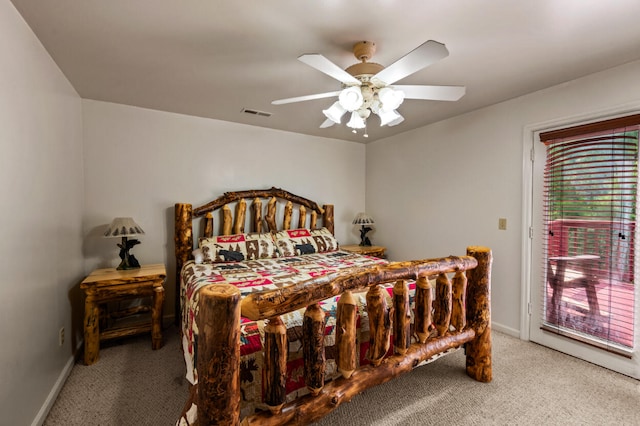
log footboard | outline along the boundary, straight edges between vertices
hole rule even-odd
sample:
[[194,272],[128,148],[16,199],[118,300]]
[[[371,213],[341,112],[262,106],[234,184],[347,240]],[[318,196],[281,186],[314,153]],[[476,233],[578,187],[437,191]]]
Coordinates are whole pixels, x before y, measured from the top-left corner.
[[[468,247],[466,256],[396,263],[334,273],[290,287],[254,293],[240,300],[240,292],[231,285],[212,284],[200,290],[200,309],[197,318],[200,334],[198,354],[199,383],[193,394],[197,404],[198,424],[261,425],[306,424],[316,421],[366,389],[386,382],[447,351],[466,345],[466,373],[475,380],[488,383],[492,379],[490,310],[491,250],[484,247]],[[240,419],[240,315],[253,320],[269,320],[265,331],[265,397],[271,409]],[[303,331],[305,380],[312,393],[285,404],[283,375],[286,371],[286,334],[279,315],[306,307]],[[336,346],[337,350],[336,362],[343,376],[324,384],[323,315],[317,302],[341,294],[338,308]],[[355,309],[351,293],[367,291],[367,308],[370,324],[370,364],[357,367],[355,361],[356,340],[354,331]],[[416,291],[413,327],[411,323],[409,299],[405,280],[416,280]],[[392,307],[388,308],[380,295],[380,284],[394,283]],[[391,333],[394,339],[395,354],[387,356]],[[435,290],[430,287],[429,278],[436,280]]]

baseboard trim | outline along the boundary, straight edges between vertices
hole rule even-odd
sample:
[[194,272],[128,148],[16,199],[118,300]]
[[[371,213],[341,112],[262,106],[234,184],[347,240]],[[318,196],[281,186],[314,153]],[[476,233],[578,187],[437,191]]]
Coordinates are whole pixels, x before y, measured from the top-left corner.
[[[47,416],[70,374],[77,359],[83,353],[82,350],[84,341],[80,340],[76,349],[67,362],[64,367],[46,399],[30,426],[41,426],[44,422]],[[167,328],[167,324],[173,325],[175,314],[163,315],[163,328]]]
[[501,323],[492,322],[491,326],[493,330],[503,333],[516,338],[520,339],[520,331],[516,329],[500,324]]
[[32,423],[32,426],[41,426],[44,422],[48,414],[56,400],[65,383],[71,372],[76,360],[76,354],[79,352],[76,350],[75,354],[71,355],[64,367],[50,392],[41,408]]

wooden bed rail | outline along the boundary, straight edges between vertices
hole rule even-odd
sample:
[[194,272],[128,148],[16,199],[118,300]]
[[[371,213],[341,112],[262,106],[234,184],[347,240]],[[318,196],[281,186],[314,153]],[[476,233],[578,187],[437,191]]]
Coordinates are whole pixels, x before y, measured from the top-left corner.
[[[284,289],[255,293],[241,300],[239,290],[229,285],[212,284],[200,290],[200,309],[197,320],[200,333],[197,366],[199,377],[197,400],[199,425],[222,424],[239,425],[240,421],[239,355],[240,315],[255,319],[266,318],[264,356],[264,379],[265,401],[271,411],[250,415],[242,420],[243,425],[307,424],[322,417],[367,388],[386,382],[437,355],[466,344],[466,373],[480,382],[492,381],[490,308],[491,250],[484,247],[467,247],[467,256],[398,263],[333,274]],[[287,336],[280,315],[306,306],[303,329],[304,377],[311,394],[285,404],[285,389],[287,350]],[[341,293],[337,309],[336,332],[336,365],[343,376],[325,385],[324,314],[317,302]],[[356,367],[356,304],[351,291],[367,291],[367,309],[370,327],[369,365]],[[416,279],[414,343],[412,343],[407,279]],[[393,309],[388,309],[380,284],[395,282],[392,299]],[[393,326],[395,355],[386,357]],[[428,277],[436,278],[434,301]]]
[[327,384],[317,395],[309,394],[283,406],[280,412],[276,415],[265,411],[244,418],[240,424],[244,425],[258,425],[262,426],[271,425],[305,425],[318,420],[344,403],[350,401],[353,397],[369,388],[385,383],[400,375],[410,371],[422,362],[442,353],[460,346],[473,340],[476,335],[474,329],[466,329],[462,332],[454,332],[442,338],[433,339],[424,344],[413,344],[404,355],[395,355],[385,359],[379,366],[367,365],[358,368],[349,379],[341,377]]
[[269,290],[250,294],[242,300],[242,316],[252,320],[264,320],[300,309],[320,301],[342,294],[347,291],[362,291],[373,285],[391,283],[401,280],[414,280],[420,277],[433,276],[458,271],[464,271],[477,267],[477,260],[470,256],[455,257],[451,256],[445,258],[406,262],[395,262],[387,264],[353,269],[342,270],[279,289]]

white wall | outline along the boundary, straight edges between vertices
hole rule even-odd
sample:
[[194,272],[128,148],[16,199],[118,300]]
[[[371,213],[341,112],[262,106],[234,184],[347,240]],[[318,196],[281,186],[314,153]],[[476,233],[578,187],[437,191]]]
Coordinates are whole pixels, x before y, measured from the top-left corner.
[[[388,246],[388,255],[393,259],[421,258],[464,253],[467,245],[485,245],[492,248],[494,256],[492,283],[492,319],[501,329],[517,335],[520,326],[522,229],[523,129],[528,125],[556,119],[567,118],[606,110],[640,100],[640,62],[635,62],[479,110],[390,138],[368,144],[366,154],[366,209],[376,220],[375,243]],[[497,227],[500,216],[508,219],[508,230],[500,231]]]
[[[83,194],[81,101],[79,97],[10,2],[0,0],[0,183],[2,203],[0,214],[2,233],[0,240],[0,337],[0,424],[26,425],[46,414],[46,409],[55,397],[55,391],[71,368],[73,347],[78,342],[72,332],[72,300],[78,300],[78,285],[83,277],[83,256],[81,251]],[[61,326],[66,328],[66,342],[61,348],[58,344],[58,331]]]
[[116,240],[101,238],[101,233],[115,216],[132,216],[145,232],[140,244],[131,251],[141,263],[165,262],[168,267],[165,313],[173,313],[175,278],[175,266],[173,237],[174,221],[174,203],[179,202],[191,203],[196,207],[214,199],[228,191],[280,187],[318,202],[335,204],[335,228],[337,237],[341,243],[356,242],[358,236],[350,222],[357,212],[365,208],[365,145],[350,142],[314,137],[215,120],[83,99],[85,197],[83,225],[85,240],[84,246],[85,268],[117,266],[119,260]]

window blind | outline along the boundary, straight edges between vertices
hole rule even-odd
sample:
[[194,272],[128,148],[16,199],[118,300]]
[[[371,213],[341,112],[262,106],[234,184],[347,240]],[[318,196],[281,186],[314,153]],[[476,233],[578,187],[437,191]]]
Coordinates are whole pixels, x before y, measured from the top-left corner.
[[640,119],[639,114],[540,134],[540,139],[546,146],[547,153],[544,177],[543,212],[545,226],[544,253],[544,278],[541,328],[628,356],[633,348],[634,336],[635,251],[638,142]]

